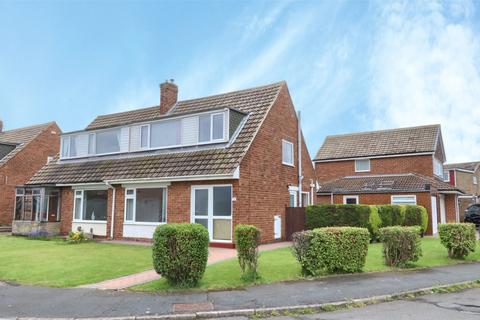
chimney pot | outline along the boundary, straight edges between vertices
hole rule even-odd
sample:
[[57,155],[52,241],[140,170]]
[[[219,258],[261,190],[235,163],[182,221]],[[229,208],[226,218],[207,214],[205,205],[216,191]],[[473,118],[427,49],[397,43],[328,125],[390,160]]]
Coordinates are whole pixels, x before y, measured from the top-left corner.
[[167,79],[164,83],[160,84],[160,110],[161,114],[165,114],[168,113],[171,108],[176,104],[178,97],[178,89],[177,85],[173,83],[174,79],[170,79],[170,83]]

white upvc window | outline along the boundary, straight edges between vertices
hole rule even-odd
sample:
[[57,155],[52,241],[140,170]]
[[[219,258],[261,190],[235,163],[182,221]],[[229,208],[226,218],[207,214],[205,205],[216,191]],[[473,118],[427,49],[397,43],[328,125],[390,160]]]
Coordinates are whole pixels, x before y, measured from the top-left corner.
[[90,155],[94,155],[95,153],[95,148],[96,150],[95,143],[96,137],[95,133],[90,133],[88,136],[88,154]]
[[475,176],[473,176],[472,179],[473,184],[476,185],[478,184],[478,178]]
[[450,175],[448,170],[445,170],[443,174],[443,178],[445,182],[450,182]]
[[294,166],[294,144],[286,140],[282,139],[282,164],[292,166]]
[[121,128],[114,128],[116,129],[111,129],[99,131],[95,133],[95,154],[107,154],[120,152],[120,142]]
[[148,124],[144,125],[143,124],[140,128],[140,147],[141,149],[145,149],[150,148],[150,125]]
[[444,173],[443,163],[441,161],[434,157],[433,160],[434,174],[439,177],[443,177]]
[[62,157],[67,158],[65,157],[70,157],[70,136],[64,136],[66,137],[62,137],[61,142],[61,153]]
[[147,188],[141,187],[143,188],[129,188],[125,190],[125,200],[124,219],[126,224],[157,224],[166,223],[167,191],[166,187],[152,187]]
[[310,200],[310,193],[308,192],[302,192],[302,206],[305,207],[306,207],[312,204]]
[[198,143],[203,143],[219,141],[225,141],[225,112],[220,112],[222,113],[217,113],[202,115],[198,117],[199,124],[198,125]]
[[355,161],[355,172],[370,172],[370,159],[358,159],[356,160]]
[[74,190],[74,198],[73,219],[74,221],[93,222],[106,222],[107,218],[108,194],[108,190]]
[[417,204],[416,195],[392,195],[391,198],[391,204],[394,205],[415,205]]
[[358,205],[359,203],[359,196],[357,195],[347,195],[343,196],[343,204],[349,204]]

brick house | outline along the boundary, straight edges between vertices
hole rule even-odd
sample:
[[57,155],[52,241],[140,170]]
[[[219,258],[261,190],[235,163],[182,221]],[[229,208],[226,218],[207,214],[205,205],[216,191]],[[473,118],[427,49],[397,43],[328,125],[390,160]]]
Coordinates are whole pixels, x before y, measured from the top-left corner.
[[83,130],[62,134],[60,156],[40,170],[28,183],[29,188],[53,188],[61,192],[61,235],[80,227],[96,236],[114,239],[150,239],[157,225],[170,222],[195,222],[203,224],[209,231],[212,245],[232,246],[234,226],[241,223],[254,224],[262,230],[262,242],[285,239],[285,207],[310,204],[314,201],[315,173],[310,157],[298,126],[298,118],[285,82],[185,101],[177,101],[178,87],[172,82],[164,82],[160,88],[160,105],[126,112],[99,116]]
[[[55,122],[48,123],[21,128],[5,131],[3,131],[3,124],[0,120],[0,221],[0,225],[11,225],[14,215],[16,186],[25,184],[31,177],[47,163],[48,158],[56,155],[59,151],[61,130]],[[37,214],[41,204],[29,197],[27,204],[29,210],[28,217],[29,221],[42,218]]]
[[460,217],[460,221],[463,221],[465,211],[470,204],[480,203],[480,162],[453,163],[444,165],[444,180],[452,185],[457,187],[465,191],[465,195],[461,195],[458,197],[458,201]]
[[427,233],[432,234],[437,233],[437,224],[449,221],[459,221],[459,212],[457,204],[457,197],[463,193],[460,189],[443,181],[443,165],[445,157],[440,125],[425,126],[356,133],[326,137],[314,160],[317,178],[320,185],[317,194],[317,203],[354,204],[416,204],[424,206],[429,214],[429,225]]

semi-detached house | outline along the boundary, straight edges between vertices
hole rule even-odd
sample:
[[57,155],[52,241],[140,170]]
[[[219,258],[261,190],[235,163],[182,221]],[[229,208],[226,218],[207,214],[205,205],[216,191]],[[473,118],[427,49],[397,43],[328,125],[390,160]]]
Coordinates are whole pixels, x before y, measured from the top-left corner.
[[285,228],[285,207],[311,204],[315,199],[315,178],[314,169],[300,130],[298,118],[285,82],[191,100],[177,101],[178,87],[171,80],[161,84],[160,105],[126,112],[99,116],[83,130],[62,134],[60,156],[40,170],[22,189],[58,190],[60,194],[61,234],[80,228],[97,236],[113,239],[151,239],[154,230],[159,224],[177,222],[197,222],[209,229],[211,244],[232,246],[234,226],[241,223],[254,224],[262,230],[262,242],[268,242],[283,239]]
[[453,221],[459,221],[459,213],[457,197],[464,192],[457,187],[443,181],[444,169],[443,164],[446,159],[440,125],[423,126],[357,133],[331,136],[327,136],[323,144],[314,159],[317,179],[320,184],[317,201],[321,203],[382,205],[380,204],[397,204],[402,205],[415,204],[424,206],[429,214],[429,225],[427,233],[436,234],[438,224]]

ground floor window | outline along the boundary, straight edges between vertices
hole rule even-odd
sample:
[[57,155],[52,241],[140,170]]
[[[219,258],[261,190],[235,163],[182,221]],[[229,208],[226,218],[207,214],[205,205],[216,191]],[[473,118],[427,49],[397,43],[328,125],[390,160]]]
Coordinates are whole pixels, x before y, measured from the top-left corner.
[[125,221],[133,223],[166,223],[166,188],[137,188],[135,189],[126,189],[125,200]]
[[359,204],[359,196],[357,195],[345,195],[347,196],[343,196],[343,204],[351,204],[355,205]]
[[219,185],[217,186],[196,186],[192,187],[191,216],[191,222],[198,223],[203,225],[208,229],[210,236],[210,240],[217,241],[232,241],[232,186],[228,185]]
[[303,207],[307,207],[307,206],[311,205],[310,198],[310,193],[308,192],[302,192],[302,205]]
[[106,221],[107,219],[108,194],[108,190],[75,190],[74,209],[74,220],[79,221]]
[[45,187],[39,188],[32,188],[20,187],[16,189],[15,200],[14,220],[19,221],[31,221],[56,222],[60,220],[59,204],[60,198],[58,189],[46,188]]
[[415,205],[417,204],[416,197],[415,195],[395,195],[391,196],[391,204],[394,205]]

